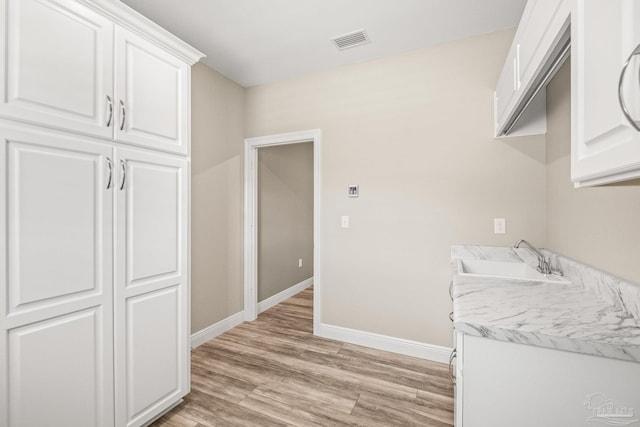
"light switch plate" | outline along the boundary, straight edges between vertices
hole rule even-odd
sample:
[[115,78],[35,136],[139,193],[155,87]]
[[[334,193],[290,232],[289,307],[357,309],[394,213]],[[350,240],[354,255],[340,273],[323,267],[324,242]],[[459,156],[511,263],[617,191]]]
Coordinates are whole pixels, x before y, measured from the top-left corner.
[[342,216],[341,219],[341,227],[344,228],[349,228],[349,216]]

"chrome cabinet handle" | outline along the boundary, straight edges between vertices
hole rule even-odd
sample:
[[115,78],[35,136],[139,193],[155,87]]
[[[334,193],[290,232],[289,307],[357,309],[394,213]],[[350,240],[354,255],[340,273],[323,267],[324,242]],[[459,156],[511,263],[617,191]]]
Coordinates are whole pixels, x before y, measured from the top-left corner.
[[633,57],[640,54],[640,44],[635,49],[630,55],[622,68],[619,80],[618,91],[618,95],[620,106],[626,119],[631,125],[635,129],[640,132],[640,125],[632,118],[626,105],[624,101],[623,86],[625,74],[628,67]]
[[451,381],[453,385],[456,385],[456,378],[454,369],[453,365],[453,361],[455,360],[457,356],[457,351],[455,347],[450,354],[449,363],[449,376]]
[[108,178],[108,182],[106,188],[106,189],[110,189],[112,184],[113,168],[112,160],[108,157],[106,158],[107,162],[107,165],[109,173]]
[[109,114],[108,119],[106,125],[106,127],[109,127],[111,125],[113,117],[113,103],[109,95],[106,96],[107,100],[107,104],[109,109]]
[[451,281],[449,287],[449,295],[451,300],[453,301],[453,281]]
[[120,190],[123,190],[125,186],[126,180],[126,164],[124,160],[120,160],[121,169],[122,173],[122,178],[120,188]]
[[450,312],[449,317],[452,322],[454,321],[453,316],[453,312],[454,311]]
[[121,121],[120,130],[123,130],[125,125],[126,117],[126,110],[124,102],[121,100],[118,102],[120,103],[121,117]]

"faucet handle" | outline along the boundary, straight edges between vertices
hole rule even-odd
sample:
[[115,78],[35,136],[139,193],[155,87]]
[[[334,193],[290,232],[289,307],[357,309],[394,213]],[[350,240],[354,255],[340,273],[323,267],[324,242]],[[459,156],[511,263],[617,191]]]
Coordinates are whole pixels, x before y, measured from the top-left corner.
[[537,269],[540,273],[545,274],[551,274],[554,272],[553,271],[550,267],[549,262],[544,258],[539,258],[539,265]]

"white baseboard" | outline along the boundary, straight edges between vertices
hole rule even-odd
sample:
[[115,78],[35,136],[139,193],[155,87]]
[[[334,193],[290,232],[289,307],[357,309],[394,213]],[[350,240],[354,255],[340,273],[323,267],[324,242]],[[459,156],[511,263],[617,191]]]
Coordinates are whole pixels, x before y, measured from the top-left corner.
[[193,349],[216,337],[240,324],[244,322],[244,313],[241,311],[195,333],[191,335],[191,348]]
[[258,313],[261,313],[278,304],[293,296],[303,290],[307,288],[313,284],[313,277],[311,277],[278,293],[278,294],[272,296],[263,301],[258,303]]
[[332,339],[382,350],[429,360],[442,363],[448,363],[450,354],[453,349],[450,348],[434,345],[403,339],[352,329],[326,324],[320,324],[318,335],[325,338]]

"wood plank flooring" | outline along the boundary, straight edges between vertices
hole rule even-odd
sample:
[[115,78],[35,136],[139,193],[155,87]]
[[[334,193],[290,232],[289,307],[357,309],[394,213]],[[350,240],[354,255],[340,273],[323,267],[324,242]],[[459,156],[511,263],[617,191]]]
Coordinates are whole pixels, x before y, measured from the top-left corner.
[[269,426],[364,426],[368,427],[417,426],[439,427],[453,425],[453,392],[446,365],[312,336],[312,288],[308,288],[293,297],[261,314],[256,321],[242,324],[192,351],[192,390],[183,403],[154,423],[152,427]]

